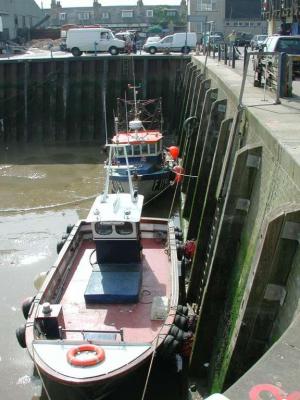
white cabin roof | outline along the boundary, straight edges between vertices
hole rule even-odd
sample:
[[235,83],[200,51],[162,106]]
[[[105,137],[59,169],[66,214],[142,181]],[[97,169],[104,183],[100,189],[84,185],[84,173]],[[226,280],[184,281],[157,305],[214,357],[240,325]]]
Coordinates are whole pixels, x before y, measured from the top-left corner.
[[135,202],[133,202],[131,198],[131,194],[127,193],[121,193],[119,194],[108,194],[105,199],[105,195],[101,195],[96,198],[87,218],[87,222],[94,222],[98,221],[107,222],[139,222],[141,218],[142,209],[144,196],[138,194]]

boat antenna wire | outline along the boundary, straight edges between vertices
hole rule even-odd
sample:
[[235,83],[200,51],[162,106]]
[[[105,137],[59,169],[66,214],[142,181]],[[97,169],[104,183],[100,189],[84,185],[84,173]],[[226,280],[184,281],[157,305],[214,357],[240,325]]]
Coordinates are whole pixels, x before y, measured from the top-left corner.
[[[124,97],[125,101],[125,110],[126,126],[126,132],[128,135],[128,114],[127,105],[127,101],[126,90],[125,93]],[[129,142],[129,138],[127,134],[127,138]]]
[[106,104],[106,90],[104,90],[103,93],[103,108],[104,120],[105,134],[106,144],[108,144],[108,136],[107,121]]
[[134,59],[132,55],[132,64],[133,80],[133,86],[134,102],[134,112],[135,118],[138,118],[137,101],[136,94],[137,96],[136,88],[137,90],[136,85],[135,72],[134,63]]

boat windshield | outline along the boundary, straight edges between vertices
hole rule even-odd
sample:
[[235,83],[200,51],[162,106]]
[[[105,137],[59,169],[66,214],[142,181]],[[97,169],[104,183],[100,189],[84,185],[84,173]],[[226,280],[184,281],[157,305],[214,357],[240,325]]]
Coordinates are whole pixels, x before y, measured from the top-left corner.
[[150,145],[149,143],[149,153],[151,154],[155,154],[156,152],[156,145],[155,143],[151,143]]
[[120,224],[115,226],[116,233],[120,235],[129,235],[133,233],[133,227],[131,223],[127,222],[123,223],[125,224]]
[[[146,143],[130,145],[126,146],[127,157],[128,156],[144,156],[156,154],[158,152],[162,150],[162,141],[160,141],[156,143],[149,143],[151,144]],[[115,150],[115,155],[116,157],[121,158],[125,156],[124,151],[124,147],[116,147]]]
[[112,232],[112,225],[108,224],[105,224],[98,222],[95,225],[95,231],[100,235],[110,235]]

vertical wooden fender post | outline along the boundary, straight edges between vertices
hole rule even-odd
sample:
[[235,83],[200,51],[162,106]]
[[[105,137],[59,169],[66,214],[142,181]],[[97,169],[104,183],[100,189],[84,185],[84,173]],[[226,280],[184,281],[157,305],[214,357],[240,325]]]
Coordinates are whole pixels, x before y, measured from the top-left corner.
[[205,258],[207,253],[210,240],[211,231],[215,223],[214,216],[217,205],[217,199],[215,195],[222,165],[223,158],[225,153],[230,130],[232,122],[232,117],[222,122],[218,137],[207,185],[203,206],[201,210],[201,216],[198,225],[198,230],[196,238],[196,252],[195,252],[189,278],[188,290],[187,294],[188,302],[192,303],[196,301],[197,297],[197,291],[201,292],[201,287],[199,288],[201,279],[204,279],[207,262],[205,265]]
[[199,153],[200,161],[199,168],[195,175],[199,178],[190,178],[190,183],[194,190],[194,194],[192,200],[188,197],[186,200],[187,208],[190,205],[189,225],[187,234],[187,238],[191,239],[196,237],[198,229],[206,191],[207,191],[208,180],[211,169],[215,149],[220,131],[221,124],[225,117],[227,106],[227,99],[219,100],[214,102],[211,109],[210,117],[205,136],[201,156]]
[[[206,131],[208,126],[213,104],[216,100],[218,96],[218,89],[213,89],[207,90],[202,110],[200,123],[196,140],[195,144],[193,148],[191,148],[191,155],[189,161],[188,159],[185,167],[187,175],[196,176],[198,174],[201,157],[203,150],[203,145],[205,138]],[[184,182],[184,186],[186,189],[186,195],[183,213],[184,218],[188,218],[190,214],[190,210],[193,198],[194,192],[194,178],[185,177]]]
[[203,291],[198,303],[199,319],[197,324],[196,337],[191,359],[191,368],[194,373],[201,375],[201,366],[209,362],[209,372],[212,377],[219,369],[219,363],[226,355],[222,352],[224,336],[229,332],[232,321],[226,309],[226,304],[232,290],[232,282],[236,280],[235,266],[240,248],[239,244],[244,224],[251,206],[251,196],[260,167],[262,147],[254,145],[244,147],[236,152],[231,171],[224,203],[220,217],[220,221],[217,231],[212,234],[215,238],[211,247],[208,251],[206,272],[204,276]]

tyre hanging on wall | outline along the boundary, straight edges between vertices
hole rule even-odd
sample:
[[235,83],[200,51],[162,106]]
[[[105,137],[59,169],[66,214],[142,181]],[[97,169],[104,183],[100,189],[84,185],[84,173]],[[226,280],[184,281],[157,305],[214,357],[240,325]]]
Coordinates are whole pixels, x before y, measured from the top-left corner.
[[24,348],[28,347],[26,345],[25,331],[26,329],[25,324],[16,329],[16,337],[20,346],[23,348]]
[[24,318],[27,319],[28,317],[31,306],[35,298],[36,297],[27,297],[22,303],[22,310]]

